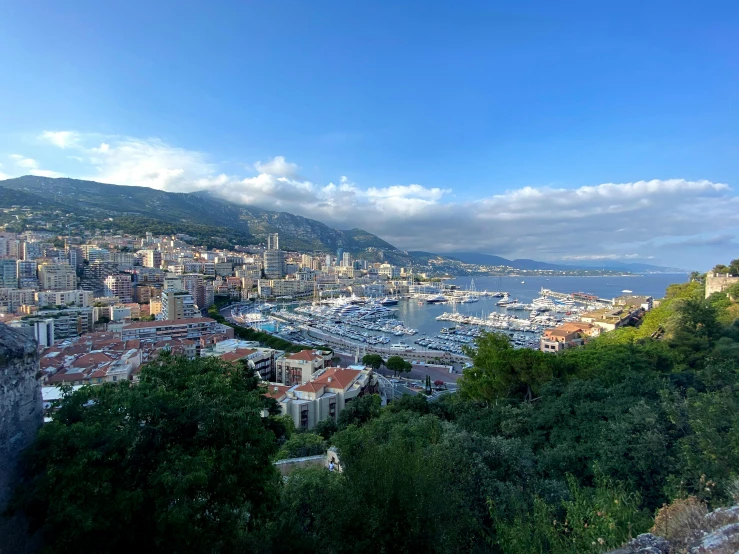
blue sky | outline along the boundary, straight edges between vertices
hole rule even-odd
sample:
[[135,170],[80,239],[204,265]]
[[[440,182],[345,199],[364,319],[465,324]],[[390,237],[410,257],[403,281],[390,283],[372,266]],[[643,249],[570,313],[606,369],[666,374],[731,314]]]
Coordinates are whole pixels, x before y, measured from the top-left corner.
[[150,2],[102,3],[70,0],[66,2],[6,2],[0,22],[0,172],[9,177],[31,172],[187,191],[205,188],[231,199],[308,215],[339,227],[362,226],[401,247],[445,251],[474,250],[507,256],[574,260],[606,257],[702,268],[738,256],[739,205],[735,191],[739,174],[739,4],[735,2],[284,2]]

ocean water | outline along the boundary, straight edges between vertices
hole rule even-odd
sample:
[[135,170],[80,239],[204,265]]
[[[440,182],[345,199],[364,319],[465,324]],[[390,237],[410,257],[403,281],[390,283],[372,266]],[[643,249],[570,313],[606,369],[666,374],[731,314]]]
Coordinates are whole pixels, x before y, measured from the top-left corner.
[[[477,291],[506,291],[515,299],[527,303],[539,296],[540,288],[547,288],[554,291],[563,293],[582,292],[595,295],[601,298],[612,298],[623,295],[622,290],[631,290],[636,295],[648,295],[660,299],[664,294],[667,286],[674,283],[685,283],[688,279],[688,274],[654,274],[652,275],[581,277],[562,276],[558,277],[474,277],[474,286]],[[437,334],[442,328],[455,325],[449,322],[436,322],[435,317],[453,309],[450,304],[421,304],[415,299],[401,301],[397,307],[397,317],[404,321],[406,325],[429,335]],[[459,313],[485,317],[491,312],[506,312],[495,304],[500,298],[480,297],[479,302],[468,304],[456,304]],[[467,277],[446,281],[463,289],[469,289],[472,279]],[[521,317],[528,317],[528,312],[514,312]]]

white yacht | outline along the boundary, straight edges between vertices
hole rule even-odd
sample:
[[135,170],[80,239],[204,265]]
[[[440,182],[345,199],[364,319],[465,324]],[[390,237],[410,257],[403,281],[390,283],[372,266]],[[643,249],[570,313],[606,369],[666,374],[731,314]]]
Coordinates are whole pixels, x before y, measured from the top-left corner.
[[391,350],[404,351],[410,351],[415,350],[415,348],[410,346],[407,344],[403,342],[400,342],[389,345]]

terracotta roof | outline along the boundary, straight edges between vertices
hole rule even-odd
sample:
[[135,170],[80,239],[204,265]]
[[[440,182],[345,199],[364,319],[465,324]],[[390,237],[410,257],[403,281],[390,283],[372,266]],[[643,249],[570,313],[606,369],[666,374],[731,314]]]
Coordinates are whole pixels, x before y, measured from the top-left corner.
[[361,372],[360,370],[354,370],[338,368],[330,368],[313,382],[325,384],[327,388],[336,389],[345,389],[358,377]]
[[67,372],[67,370],[63,370],[49,378],[48,382],[52,384],[54,383],[65,382],[80,381],[87,380],[88,376],[86,372]]
[[226,353],[219,356],[221,360],[232,362],[240,360],[258,351],[251,349],[236,349],[235,351]]
[[108,355],[104,353],[100,352],[91,353],[85,354],[77,358],[72,364],[73,367],[85,367],[96,366],[100,364],[111,362],[112,358]]
[[295,391],[306,392],[311,392],[315,393],[321,391],[326,385],[325,383],[315,382],[308,382],[303,385],[296,388]]
[[322,354],[318,351],[309,349],[305,349],[297,353],[287,355],[286,358],[292,360],[314,361],[317,358],[322,358]]
[[269,383],[268,386],[268,391],[265,396],[273,398],[277,400],[281,399],[291,387],[277,384]]

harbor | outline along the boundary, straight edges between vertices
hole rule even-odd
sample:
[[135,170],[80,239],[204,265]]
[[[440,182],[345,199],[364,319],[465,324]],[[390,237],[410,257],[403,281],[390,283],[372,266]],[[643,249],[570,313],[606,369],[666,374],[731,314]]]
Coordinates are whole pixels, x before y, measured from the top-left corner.
[[[465,347],[473,346],[475,338],[485,331],[506,333],[515,348],[539,348],[540,338],[544,331],[566,322],[577,321],[583,313],[611,306],[614,299],[605,297],[602,284],[593,279],[581,278],[579,284],[583,289],[572,293],[554,290],[558,280],[540,279],[537,295],[521,290],[525,280],[505,283],[513,290],[500,290],[501,279],[493,283],[492,290],[479,290],[474,281],[417,286],[405,294],[372,298],[347,294],[319,300],[295,302],[289,304],[243,303],[232,307],[228,315],[236,323],[268,332],[292,341],[310,345],[327,344],[341,352],[352,354],[377,353],[384,356],[400,355],[410,361],[427,362],[457,362],[461,364],[468,360]],[[614,296],[631,292],[630,287],[613,291]],[[597,282],[601,289],[586,286]]]

